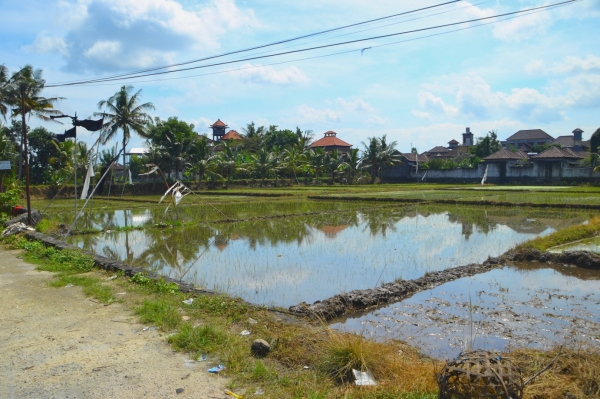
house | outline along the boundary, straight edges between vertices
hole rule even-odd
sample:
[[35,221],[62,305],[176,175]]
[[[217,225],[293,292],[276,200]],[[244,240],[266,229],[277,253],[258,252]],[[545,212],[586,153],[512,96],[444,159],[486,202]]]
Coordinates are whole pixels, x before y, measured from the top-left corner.
[[510,168],[519,168],[519,175],[522,168],[530,165],[528,154],[520,150],[513,151],[503,148],[498,151],[484,158],[485,163],[487,168],[490,168],[488,176],[497,176],[501,181],[507,177],[511,177],[515,174]]
[[583,131],[577,127],[573,132],[572,136],[570,135],[560,136],[555,139],[551,144],[559,145],[564,148],[568,148],[577,151],[589,151],[590,145],[590,140],[584,141],[582,139],[582,135]]
[[221,137],[221,140],[242,140],[243,138],[243,136],[236,131],[234,130],[229,130],[225,135]]
[[502,144],[506,149],[511,145],[525,152],[529,152],[533,146],[538,146],[550,143],[555,139],[541,129],[531,129],[529,130],[521,130],[512,135],[505,140]]
[[550,147],[546,150],[530,158],[537,166],[537,176],[544,178],[563,178],[563,172],[565,168],[576,168],[580,167],[581,161],[589,155],[589,153],[577,151],[567,148]]
[[324,137],[312,143],[310,146],[313,149],[322,148],[326,151],[332,151],[337,150],[339,154],[346,153],[350,153],[352,145],[338,138],[337,137],[337,133],[333,131],[328,131],[324,133]]

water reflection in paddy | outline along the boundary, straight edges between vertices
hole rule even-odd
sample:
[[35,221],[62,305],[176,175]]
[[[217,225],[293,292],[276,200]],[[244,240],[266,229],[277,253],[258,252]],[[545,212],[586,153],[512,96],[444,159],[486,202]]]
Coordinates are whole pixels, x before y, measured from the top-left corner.
[[523,264],[516,267],[507,267],[487,273],[453,281],[427,291],[423,291],[404,301],[379,309],[368,314],[347,319],[333,324],[335,328],[381,339],[388,338],[404,340],[417,346],[425,353],[438,358],[451,358],[469,347],[472,341],[474,348],[490,350],[504,350],[509,346],[541,348],[549,348],[557,344],[585,344],[600,347],[600,271],[561,267],[541,269],[539,264]]
[[[487,257],[499,255],[518,243],[554,231],[556,226],[580,223],[588,219],[585,214],[551,213],[511,210],[499,209],[486,211],[479,208],[453,208],[449,211],[429,208],[399,207],[369,211],[345,211],[340,213],[235,222],[224,224],[189,223],[181,227],[132,231],[113,231],[108,233],[70,237],[71,242],[101,254],[192,282],[198,286],[226,292],[254,303],[288,306],[302,301],[311,302],[329,297],[343,291],[368,288],[400,278],[413,279],[435,270],[484,261]],[[136,212],[131,212],[132,223]]]

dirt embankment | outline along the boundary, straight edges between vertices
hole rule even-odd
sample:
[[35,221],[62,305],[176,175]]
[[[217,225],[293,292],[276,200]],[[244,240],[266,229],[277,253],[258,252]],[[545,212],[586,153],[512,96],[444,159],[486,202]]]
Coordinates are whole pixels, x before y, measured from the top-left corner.
[[227,383],[226,378],[208,373],[207,369],[213,366],[210,359],[206,363],[190,362],[185,355],[173,352],[157,329],[137,323],[136,317],[119,302],[106,306],[84,297],[80,287],[49,288],[47,283],[53,279],[52,273],[36,271],[33,266],[18,258],[20,252],[0,249],[0,326],[0,398],[173,398],[228,397],[223,393]]
[[310,304],[304,302],[290,307],[290,311],[295,314],[329,320],[377,306],[400,301],[420,292],[460,278],[487,272],[494,269],[516,261],[536,261],[546,263],[566,264],[584,268],[600,270],[600,258],[598,254],[582,251],[573,251],[556,254],[535,250],[512,250],[498,257],[490,258],[481,264],[474,264],[428,273],[424,276],[413,280],[401,280],[385,284],[379,287],[363,290],[356,290],[336,295],[330,298]]

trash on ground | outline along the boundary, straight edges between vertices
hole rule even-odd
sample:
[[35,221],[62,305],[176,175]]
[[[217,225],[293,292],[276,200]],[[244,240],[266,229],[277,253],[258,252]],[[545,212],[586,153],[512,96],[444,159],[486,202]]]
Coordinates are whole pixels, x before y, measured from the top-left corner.
[[303,366],[303,369],[308,370],[309,368],[309,366]]
[[238,394],[236,394],[228,390],[226,390],[225,393],[226,394],[233,397],[237,399],[243,399],[243,396]]
[[208,369],[208,372],[213,373],[220,373],[220,372],[225,370],[226,369],[225,366],[221,365],[219,365],[212,368]]
[[368,372],[357,371],[359,370],[352,369],[352,371],[355,377],[355,384],[359,386],[372,386],[376,385],[376,383],[371,373],[367,371]]
[[251,318],[249,318],[248,321],[250,324],[257,324],[257,321],[255,319]]
[[261,395],[265,393],[265,391],[263,389],[259,388],[257,388],[254,393],[254,395]]
[[19,233],[24,230],[28,227],[23,223],[19,222],[11,225],[2,232],[2,236],[7,236]]
[[148,331],[150,328],[151,327],[144,327],[142,330],[142,332]]
[[126,293],[127,292],[123,292],[119,293],[114,294],[116,295],[125,295]]
[[74,285],[70,283],[64,286],[66,287],[63,288],[69,288],[74,286]]
[[243,336],[247,336],[251,334],[251,332],[247,330],[243,330],[240,334]]
[[188,316],[182,316],[182,320],[185,321],[191,320],[190,319],[190,317]]
[[184,389],[182,388],[177,388],[176,390],[176,394],[180,394],[184,392]]
[[199,361],[205,361],[207,360],[207,356],[206,354],[202,354],[200,357]]
[[112,276],[107,279],[108,281],[116,279],[118,276],[116,275],[114,275]]
[[187,305],[191,305],[192,304],[194,300],[193,298],[189,298],[189,299],[182,301],[183,303]]

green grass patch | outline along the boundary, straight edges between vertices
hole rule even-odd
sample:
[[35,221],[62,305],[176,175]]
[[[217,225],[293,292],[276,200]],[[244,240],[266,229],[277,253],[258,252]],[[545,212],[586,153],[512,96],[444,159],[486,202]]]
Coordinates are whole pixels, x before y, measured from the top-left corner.
[[185,323],[180,326],[177,333],[169,337],[168,340],[176,350],[191,353],[196,359],[202,354],[207,354],[214,353],[227,347],[229,339],[227,333],[220,328],[212,325],[202,325],[194,327],[189,323]]
[[160,299],[148,300],[144,300],[142,304],[134,310],[140,317],[141,321],[145,323],[151,323],[157,325],[161,330],[166,331],[173,330],[180,325],[182,316],[177,307],[175,306],[174,301],[166,298],[158,298]]
[[535,249],[543,251],[549,248],[560,245],[588,238],[594,237],[600,234],[600,217],[592,217],[587,224],[584,224],[565,228],[544,237],[539,237],[521,244],[516,247],[517,250]]
[[100,278],[88,276],[69,274],[59,274],[56,280],[51,281],[48,285],[52,287],[61,288],[71,284],[75,286],[81,286],[84,294],[88,297],[93,297],[105,304],[109,304],[115,301],[113,290],[109,287],[102,284]]

